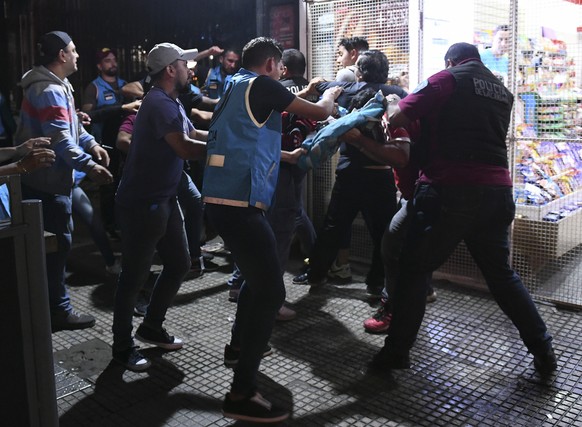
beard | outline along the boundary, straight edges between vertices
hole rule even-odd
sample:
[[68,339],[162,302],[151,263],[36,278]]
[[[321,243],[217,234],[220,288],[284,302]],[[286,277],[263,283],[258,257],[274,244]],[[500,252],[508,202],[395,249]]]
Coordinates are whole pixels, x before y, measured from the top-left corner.
[[191,90],[190,83],[188,80],[186,83],[182,84],[178,82],[176,82],[175,88],[180,95],[188,94]]
[[116,68],[118,67],[112,67],[112,68],[105,70],[103,70],[103,74],[104,74],[108,76],[113,77],[117,76],[118,69]]

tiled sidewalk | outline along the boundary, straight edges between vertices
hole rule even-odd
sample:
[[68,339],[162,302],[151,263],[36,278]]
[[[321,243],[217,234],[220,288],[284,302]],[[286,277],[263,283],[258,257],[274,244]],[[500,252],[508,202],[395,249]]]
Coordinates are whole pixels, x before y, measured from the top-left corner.
[[[549,305],[538,305],[552,332],[559,361],[559,371],[549,384],[542,384],[533,369],[532,359],[523,346],[515,329],[488,295],[444,283],[435,283],[439,299],[429,306],[412,358],[413,368],[381,376],[367,373],[367,363],[382,344],[384,336],[374,336],[364,332],[361,322],[375,311],[362,283],[343,285],[328,284],[322,292],[310,296],[307,286],[291,285],[291,274],[286,274],[288,302],[298,313],[297,320],[277,324],[271,342],[276,351],[261,364],[260,389],[266,397],[293,409],[292,418],[282,425],[303,426],[582,426],[581,341],[582,317],[580,313],[559,311]],[[91,330],[53,333],[55,362],[73,378],[81,377],[80,385],[58,400],[60,426],[214,426],[237,425],[221,416],[222,401],[233,373],[222,365],[223,348],[228,339],[236,305],[228,301],[227,277],[230,269],[225,258],[217,257],[217,262],[225,265],[221,270],[184,283],[166,322],[168,331],[186,340],[185,348],[176,352],[162,352],[152,347],[143,351],[153,359],[153,367],[146,373],[128,373],[110,360],[111,327],[114,280],[103,272],[102,262],[89,245],[75,248],[70,279],[72,299],[77,309],[97,315],[97,325]]]

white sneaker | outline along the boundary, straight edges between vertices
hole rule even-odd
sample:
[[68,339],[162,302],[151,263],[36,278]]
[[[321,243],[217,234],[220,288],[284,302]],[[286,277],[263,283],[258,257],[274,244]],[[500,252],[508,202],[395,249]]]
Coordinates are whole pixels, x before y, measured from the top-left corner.
[[352,275],[351,271],[350,264],[348,263],[338,266],[335,260],[328,272],[328,276],[331,278],[339,279],[347,281],[352,279]]
[[120,257],[116,257],[114,263],[111,265],[106,266],[106,272],[113,275],[119,275],[121,271],[121,259]]
[[283,305],[279,310],[276,316],[276,320],[281,321],[288,321],[292,320],[296,318],[296,312],[293,310]]

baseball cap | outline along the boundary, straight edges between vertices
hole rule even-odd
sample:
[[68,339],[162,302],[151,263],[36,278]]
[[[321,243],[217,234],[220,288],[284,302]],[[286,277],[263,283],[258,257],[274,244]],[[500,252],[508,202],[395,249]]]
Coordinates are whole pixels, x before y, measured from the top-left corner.
[[150,51],[147,58],[147,68],[150,75],[154,75],[162,71],[166,67],[178,59],[188,61],[193,60],[197,57],[198,53],[197,49],[184,50],[176,45],[171,43],[161,43],[155,45]]
[[67,33],[60,31],[53,31],[43,35],[40,39],[37,45],[39,55],[38,62],[41,65],[48,65],[56,58],[60,51],[62,49],[66,48],[72,41],[71,37]]
[[96,57],[95,55],[96,63],[97,64],[98,64],[106,57],[110,54],[113,54],[116,58],[117,56],[116,51],[113,49],[106,47],[104,47],[96,52]]

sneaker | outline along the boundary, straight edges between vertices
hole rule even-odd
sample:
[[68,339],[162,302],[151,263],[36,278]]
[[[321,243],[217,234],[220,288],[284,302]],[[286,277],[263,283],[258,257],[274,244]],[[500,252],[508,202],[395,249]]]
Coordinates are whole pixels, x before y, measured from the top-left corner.
[[117,275],[119,275],[121,271],[121,258],[117,257],[116,257],[113,264],[111,265],[107,265],[105,269],[108,274]]
[[[238,362],[240,355],[240,350],[233,347],[227,344],[224,351],[224,365],[228,368],[235,368]],[[273,354],[273,350],[271,346],[267,344],[264,351],[262,355],[263,358]]]
[[122,351],[113,351],[112,354],[114,360],[129,370],[137,372],[142,371],[147,369],[151,366],[151,362],[140,353],[137,349],[139,347],[131,347],[130,349]]
[[61,312],[57,314],[51,314],[51,328],[52,332],[55,332],[63,330],[76,330],[89,328],[95,326],[95,319],[93,316],[79,313],[72,309],[70,312]]
[[210,261],[214,259],[214,255],[213,255],[210,253],[205,251],[201,251],[201,255],[203,258],[205,262]]
[[391,313],[383,304],[372,317],[364,321],[364,328],[366,332],[373,333],[382,333],[388,331],[392,317]]
[[382,282],[374,282],[372,281],[368,282],[367,280],[366,285],[366,291],[368,295],[377,296],[381,296],[384,288],[384,283]]
[[276,316],[276,320],[279,321],[289,321],[295,319],[297,313],[293,310],[284,305],[279,309],[279,310]]
[[149,305],[150,295],[145,293],[143,291],[138,294],[138,298],[136,304],[134,308],[134,316],[139,317],[145,317],[147,310],[147,309]]
[[431,287],[428,288],[426,299],[426,303],[431,303],[436,301],[437,299],[437,294],[435,290]]
[[210,272],[218,270],[220,267],[219,265],[209,260],[205,260],[203,255],[197,259],[192,260],[190,272],[186,277],[193,276],[189,278],[194,278],[199,277],[206,272]]
[[223,413],[225,417],[237,420],[258,423],[277,423],[285,420],[290,416],[289,411],[273,406],[270,402],[265,399],[258,393],[239,401],[231,400],[230,393],[227,393],[223,405]]
[[231,289],[229,291],[229,301],[233,302],[237,302],[238,301],[238,297],[240,293],[240,288],[238,287],[231,287]]
[[164,328],[157,330],[149,327],[142,323],[138,328],[135,335],[135,338],[142,342],[155,345],[161,348],[169,350],[175,350],[183,348],[183,341],[180,339],[173,336],[170,336]]
[[555,355],[554,351],[551,347],[543,353],[534,354],[534,366],[536,370],[542,376],[547,376],[552,374],[557,368],[557,359]]
[[307,273],[303,273],[294,277],[293,276],[292,283],[295,284],[302,284],[300,285],[308,284],[308,275]]
[[334,279],[338,279],[342,281],[352,281],[352,275],[351,271],[350,264],[348,263],[338,266],[335,260],[332,265],[327,274],[330,278]]
[[370,365],[373,369],[381,370],[402,369],[410,369],[409,351],[399,352],[389,351],[386,347],[382,347],[382,348],[373,358]]

